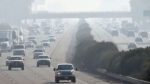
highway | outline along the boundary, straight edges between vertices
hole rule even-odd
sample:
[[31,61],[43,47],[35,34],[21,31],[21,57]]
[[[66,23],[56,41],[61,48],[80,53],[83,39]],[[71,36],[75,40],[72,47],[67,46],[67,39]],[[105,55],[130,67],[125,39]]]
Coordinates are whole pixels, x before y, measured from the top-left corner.
[[[128,45],[129,43],[133,43],[135,42],[135,38],[138,37],[139,37],[137,33],[135,33],[135,37],[128,37],[123,34],[119,32],[119,36],[113,36],[105,30],[105,26],[107,25],[107,22],[103,22],[97,19],[88,19],[87,21],[89,24],[92,30],[92,31],[91,33],[96,41],[100,42],[104,41],[108,42],[112,42],[117,45],[117,46],[120,52],[121,51],[128,51],[129,49],[128,50]],[[148,46],[150,46],[149,44],[150,40],[146,38],[142,38],[143,40],[143,44],[136,44],[137,46],[137,48],[144,48]],[[150,33],[150,31],[144,30],[148,32],[149,35]],[[113,29],[113,27],[111,28],[109,28],[109,30]],[[141,31],[140,29],[139,31]],[[143,29],[142,31],[144,31]]]
[[[72,56],[72,52],[68,52],[72,49],[70,49],[70,45],[74,45],[74,42],[73,42],[75,38],[75,32],[77,28],[77,23],[71,24],[67,23],[69,24],[65,25],[65,30],[63,34],[60,34],[56,35],[57,39],[57,41],[56,42],[51,44],[51,47],[46,49],[46,53],[49,54],[52,59],[51,58],[51,63],[52,63],[50,68],[46,66],[44,66],[36,67],[36,61],[37,60],[33,59],[33,49],[26,49],[26,56],[24,57],[25,61],[24,59],[25,66],[25,70],[22,71],[21,69],[17,68],[15,68],[10,71],[9,71],[7,66],[5,66],[5,60],[7,56],[11,56],[13,54],[11,53],[3,53],[2,57],[0,57],[0,84],[56,84],[54,80],[55,75],[53,69],[57,64],[62,63],[66,63],[67,59],[70,55],[70,57]],[[106,79],[101,78],[101,77],[90,74],[83,72],[79,71],[81,70],[79,69],[80,70],[75,73],[76,75],[77,80],[76,84],[121,84],[123,83],[119,83],[111,81],[110,81]],[[46,39],[48,37],[45,35],[38,35],[38,41],[39,43],[42,39]],[[60,84],[74,84],[67,81],[61,81]]]

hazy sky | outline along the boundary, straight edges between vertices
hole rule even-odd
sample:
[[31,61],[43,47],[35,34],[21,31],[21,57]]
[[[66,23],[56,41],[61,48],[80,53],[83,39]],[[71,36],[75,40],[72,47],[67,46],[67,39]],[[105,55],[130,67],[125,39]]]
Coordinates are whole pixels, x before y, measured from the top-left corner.
[[42,11],[57,12],[84,12],[99,11],[130,11],[130,7],[129,0],[35,0],[35,3],[33,3],[33,7],[32,10],[35,11]]

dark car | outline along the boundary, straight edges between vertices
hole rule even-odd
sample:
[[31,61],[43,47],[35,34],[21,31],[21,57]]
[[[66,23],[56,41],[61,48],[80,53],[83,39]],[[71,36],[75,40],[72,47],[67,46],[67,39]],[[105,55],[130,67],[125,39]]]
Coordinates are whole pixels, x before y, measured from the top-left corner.
[[40,55],[39,57],[38,55],[37,66],[38,67],[41,65],[48,65],[49,68],[50,66],[50,61],[51,63],[50,58],[51,57],[44,55]]
[[10,58],[10,62],[8,66],[8,70],[11,70],[13,68],[22,68],[20,69],[24,70],[24,67],[23,58],[19,56],[11,56]]
[[[60,80],[70,80],[75,83],[76,81],[76,76],[74,75],[75,71],[75,70],[72,64],[60,64],[56,67],[58,68],[54,68],[55,74],[55,82],[58,83],[59,83]],[[76,70],[77,70],[77,69],[76,68]]]

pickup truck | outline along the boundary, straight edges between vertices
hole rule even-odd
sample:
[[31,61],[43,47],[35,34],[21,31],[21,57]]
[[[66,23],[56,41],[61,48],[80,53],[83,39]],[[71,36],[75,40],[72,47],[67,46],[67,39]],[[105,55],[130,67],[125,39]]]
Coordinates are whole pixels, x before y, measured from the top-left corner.
[[54,68],[55,74],[55,82],[58,83],[59,83],[60,80],[72,80],[70,81],[75,83],[76,82],[76,78],[75,74],[74,74],[77,69],[77,67],[75,70],[72,64],[59,64],[58,63],[57,68]]

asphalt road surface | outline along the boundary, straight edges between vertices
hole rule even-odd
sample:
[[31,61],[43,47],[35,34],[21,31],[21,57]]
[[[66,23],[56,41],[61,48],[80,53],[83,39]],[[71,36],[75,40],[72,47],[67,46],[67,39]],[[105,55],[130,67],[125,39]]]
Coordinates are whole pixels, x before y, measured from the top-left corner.
[[[47,48],[46,53],[50,55],[52,63],[50,68],[46,66],[44,66],[36,67],[36,61],[37,60],[33,59],[33,49],[26,49],[26,54],[24,62],[25,64],[25,70],[22,71],[22,70],[18,68],[14,68],[10,71],[9,71],[7,66],[5,66],[5,62],[6,56],[12,55],[12,53],[4,53],[2,57],[0,57],[0,84],[56,84],[54,80],[55,75],[53,69],[57,64],[61,63],[65,63],[66,61],[67,55],[69,55],[70,46],[73,42],[72,41],[73,38],[71,38],[75,35],[76,25],[75,23],[74,25],[70,24],[72,25],[67,25],[65,26],[66,28],[64,33],[62,34],[57,35],[57,40],[54,44],[53,42],[50,48]],[[87,73],[81,72],[80,73],[80,70],[76,72],[76,76],[77,80],[76,84],[119,84],[121,83],[112,82],[106,79],[101,79],[98,77]],[[39,42],[41,39],[45,39],[47,37],[44,35],[39,35],[38,38]],[[61,83],[59,84],[75,84],[68,81],[61,81]],[[71,56],[71,53],[70,54]]]

